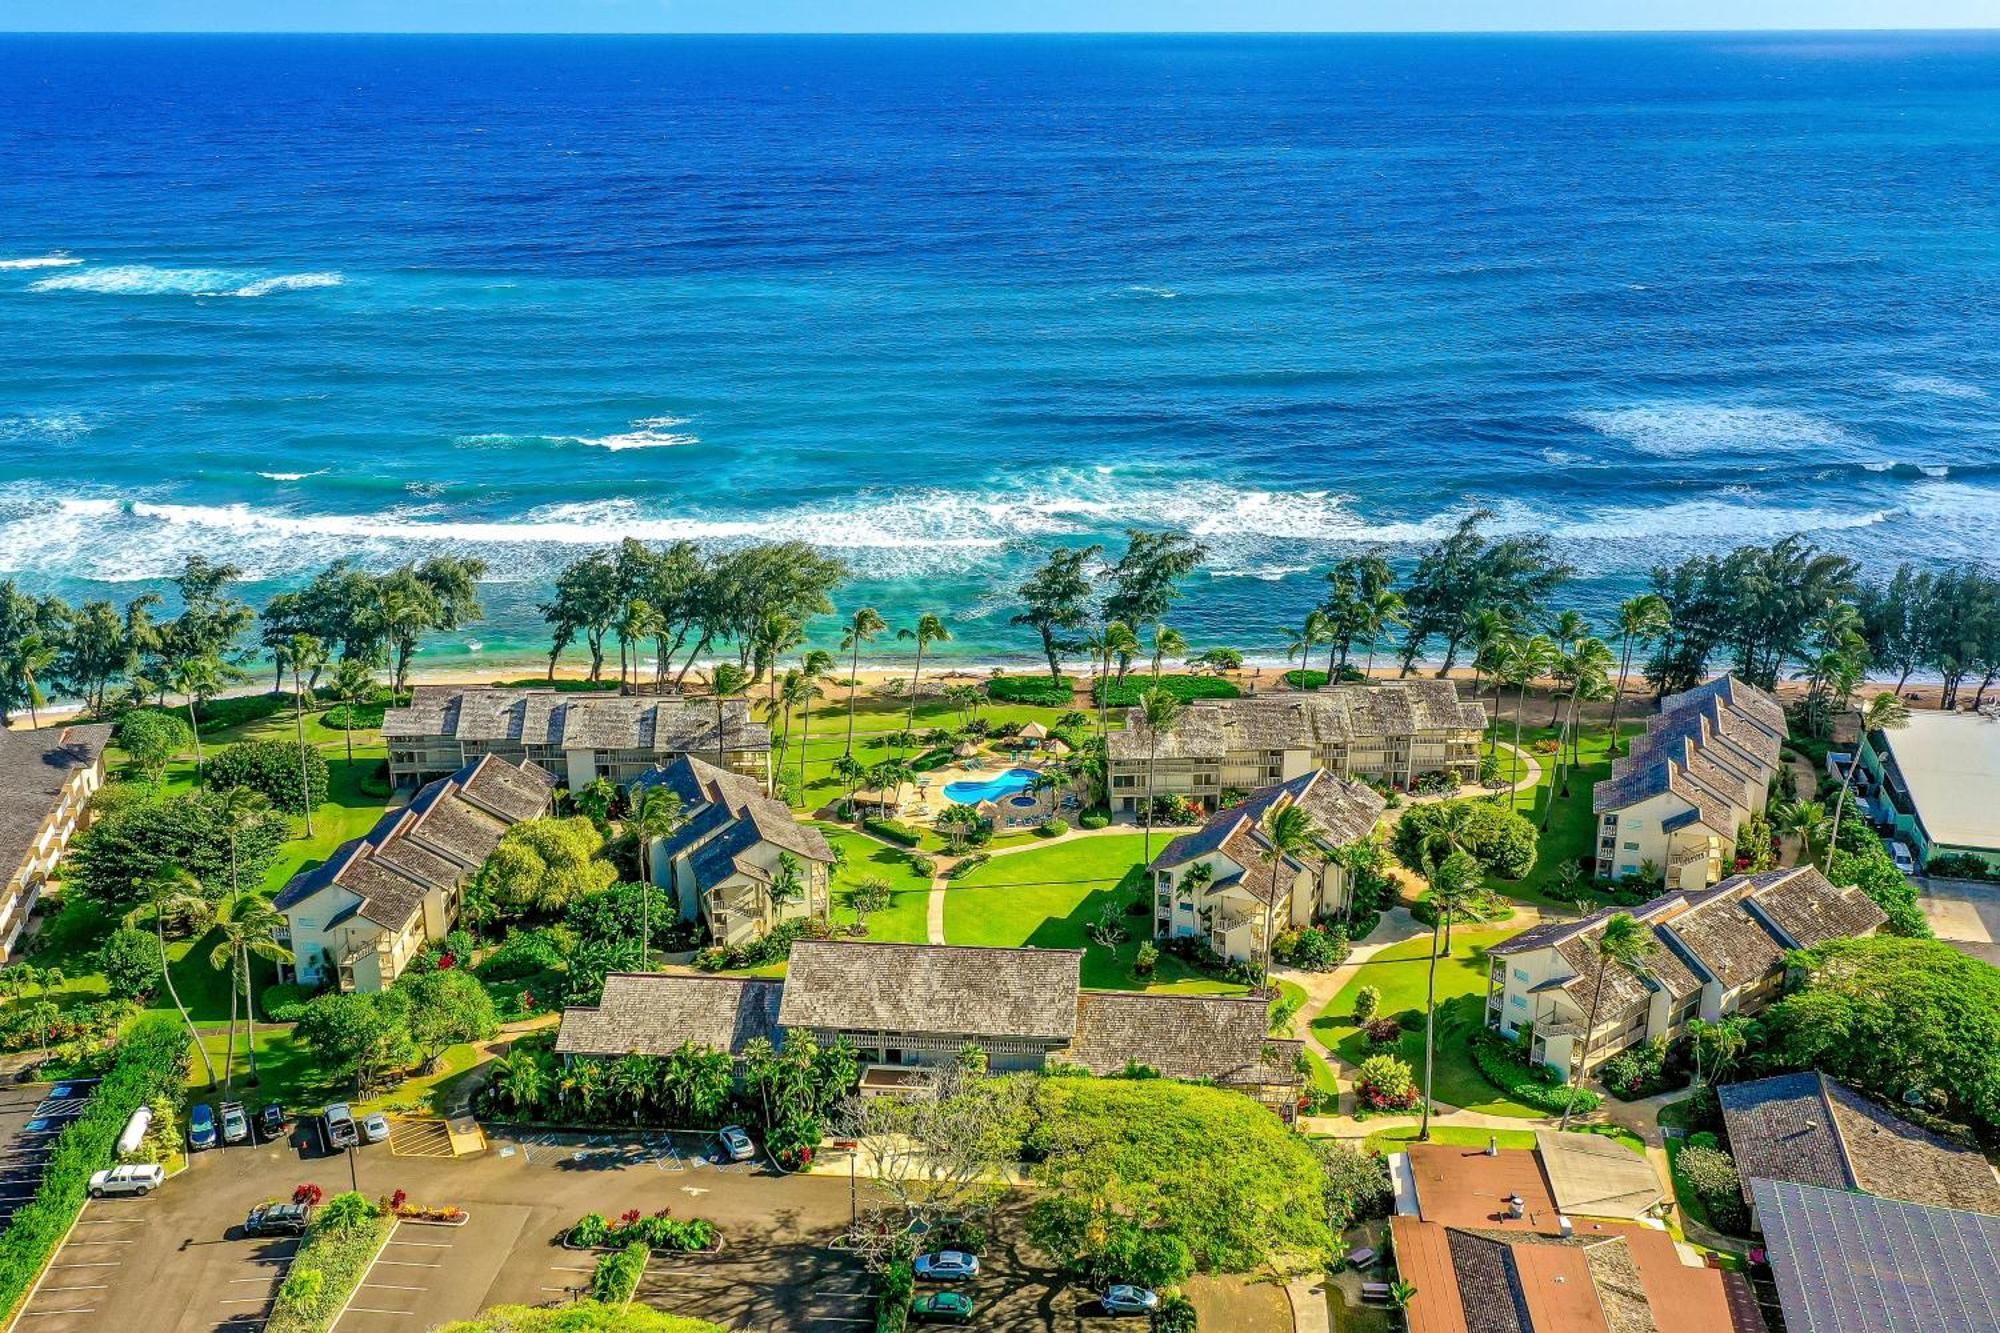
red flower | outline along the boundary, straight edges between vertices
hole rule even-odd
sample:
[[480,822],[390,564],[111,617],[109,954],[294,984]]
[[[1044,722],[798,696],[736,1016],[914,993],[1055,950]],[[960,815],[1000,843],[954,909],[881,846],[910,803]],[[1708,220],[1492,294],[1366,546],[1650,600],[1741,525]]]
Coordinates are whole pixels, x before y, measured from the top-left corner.
[[441,955],[437,965],[439,970],[450,970],[455,966],[456,962],[455,956],[449,953]]
[[401,1211],[408,1198],[405,1190],[398,1189],[392,1193],[390,1203],[392,1211]]
[[642,1215],[639,1209],[633,1208],[621,1215],[620,1226],[629,1226],[637,1223]]

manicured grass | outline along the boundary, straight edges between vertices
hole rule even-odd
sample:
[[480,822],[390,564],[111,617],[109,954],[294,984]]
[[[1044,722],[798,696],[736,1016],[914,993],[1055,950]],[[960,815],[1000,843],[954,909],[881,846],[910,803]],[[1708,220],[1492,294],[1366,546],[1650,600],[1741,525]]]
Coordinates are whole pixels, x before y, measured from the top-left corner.
[[[420,1114],[438,1113],[450,1084],[471,1069],[478,1060],[478,1049],[467,1043],[447,1048],[437,1072],[411,1079],[379,1095],[364,1099],[354,1097],[351,1082],[330,1080],[321,1073],[310,1049],[287,1030],[259,1028],[256,1045],[259,1083],[249,1084],[249,1062],[244,1035],[240,1029],[236,1039],[233,1091],[207,1091],[205,1070],[198,1055],[192,1057],[189,1085],[192,1098],[216,1102],[233,1097],[252,1109],[273,1100],[300,1114],[316,1111],[332,1101],[347,1100],[358,1115],[381,1110],[407,1111]],[[202,1033],[202,1044],[209,1052],[218,1081],[224,1077],[228,1042],[227,1033]]]
[[[994,947],[1078,948],[1086,951],[1081,977],[1086,988],[1145,989],[1192,993],[1241,993],[1242,987],[1203,976],[1171,955],[1162,954],[1153,978],[1139,978],[1131,971],[1138,949],[1150,933],[1150,915],[1128,915],[1124,909],[1142,887],[1141,834],[1111,834],[1046,845],[994,858],[955,883],[946,895],[945,926],[948,943]],[[1131,937],[1113,951],[1091,941],[1088,932],[1109,904],[1116,908],[1118,920]]]
[[[1515,932],[1502,930],[1455,930],[1453,956],[1438,960],[1434,1099],[1461,1109],[1538,1119],[1542,1112],[1511,1100],[1485,1079],[1473,1063],[1465,1041],[1483,1024],[1488,971],[1485,949]],[[1386,948],[1358,967],[1357,974],[1312,1022],[1313,1032],[1349,1066],[1358,1066],[1369,1054],[1364,1034],[1351,1021],[1356,996],[1363,985],[1373,985],[1381,991],[1380,1015],[1395,1016],[1406,1010],[1424,1011],[1431,941],[1427,935]],[[1423,1078],[1424,1034],[1422,1027],[1404,1033],[1398,1055],[1409,1063],[1421,1085]]]
[[[1562,863],[1580,861],[1594,851],[1596,819],[1592,806],[1592,786],[1610,775],[1609,729],[1601,726],[1583,728],[1578,744],[1578,763],[1570,769],[1561,788],[1555,786],[1555,755],[1532,754],[1541,767],[1540,777],[1532,792],[1515,793],[1516,809],[1542,827],[1536,865],[1521,881],[1511,881],[1489,876],[1486,887],[1508,897],[1545,907],[1570,908],[1547,892]],[[1531,752],[1535,740],[1556,740],[1558,729],[1546,727],[1522,728],[1521,747]],[[1513,782],[1521,771],[1514,755],[1504,748],[1499,751],[1502,776]],[[1620,732],[1628,736],[1644,733],[1643,723],[1621,722]],[[1511,726],[1501,726],[1500,740],[1512,743]]]
[[[1530,1130],[1503,1130],[1493,1131],[1472,1127],[1433,1125],[1429,1142],[1443,1145],[1484,1148],[1488,1145],[1489,1137],[1497,1138],[1499,1148],[1531,1150],[1537,1146],[1534,1132]],[[1384,1155],[1402,1150],[1410,1144],[1418,1141],[1419,1127],[1414,1125],[1380,1130],[1370,1133],[1364,1142],[1366,1149]]]
[[851,905],[852,890],[863,880],[874,876],[890,883],[890,905],[867,916],[868,940],[919,943],[926,941],[929,881],[912,870],[903,849],[893,848],[870,837],[830,825],[820,825],[830,844],[845,855],[845,862],[833,877],[831,893],[834,920],[838,923],[852,922],[855,915]]

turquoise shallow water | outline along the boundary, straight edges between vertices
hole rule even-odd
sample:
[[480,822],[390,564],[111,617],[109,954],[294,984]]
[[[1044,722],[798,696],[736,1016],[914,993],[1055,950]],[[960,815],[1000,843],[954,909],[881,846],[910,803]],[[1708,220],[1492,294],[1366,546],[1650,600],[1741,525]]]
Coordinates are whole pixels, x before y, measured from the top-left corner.
[[1547,532],[1584,573],[1572,600],[1601,608],[1663,558],[1798,530],[1870,560],[2000,557],[2000,43],[1988,35],[1647,38],[1059,39],[0,38],[0,573],[76,597],[148,587],[193,550],[237,560],[259,599],[339,556],[381,566],[440,549],[480,553],[493,567],[489,622],[424,654],[431,667],[536,654],[544,579],[581,548],[625,535],[724,543],[798,536],[843,553],[860,576],[842,602],[945,614],[962,660],[1020,652],[1008,592],[1049,543],[1112,540],[1127,526],[1183,528],[1214,548],[1177,618],[1194,639],[1271,651],[1335,556],[1376,544],[1401,559],[1478,505],[1503,529]]

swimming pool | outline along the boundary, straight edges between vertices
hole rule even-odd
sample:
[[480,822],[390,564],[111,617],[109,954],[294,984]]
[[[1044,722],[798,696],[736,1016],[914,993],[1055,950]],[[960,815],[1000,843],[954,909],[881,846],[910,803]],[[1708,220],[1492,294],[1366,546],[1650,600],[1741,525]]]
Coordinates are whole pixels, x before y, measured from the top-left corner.
[[1033,769],[1015,768],[985,779],[976,781],[964,780],[948,783],[943,789],[944,796],[955,804],[976,805],[984,801],[995,800],[1023,791],[1038,775]]

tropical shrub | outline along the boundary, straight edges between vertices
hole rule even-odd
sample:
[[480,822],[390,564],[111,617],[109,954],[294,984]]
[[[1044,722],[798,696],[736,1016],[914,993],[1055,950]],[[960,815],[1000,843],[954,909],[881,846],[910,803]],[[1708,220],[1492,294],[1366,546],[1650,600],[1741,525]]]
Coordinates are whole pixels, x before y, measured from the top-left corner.
[[155,708],[142,708],[129,711],[120,718],[115,731],[116,741],[150,782],[157,785],[163,777],[167,766],[175,756],[192,749],[193,734],[185,719],[179,713]]
[[[1291,688],[1308,691],[1320,689],[1327,685],[1331,678],[1328,672],[1323,670],[1294,668],[1283,673],[1283,679]],[[1339,677],[1342,682],[1357,682],[1367,679],[1359,668],[1349,665],[1340,670]]]
[[1390,847],[1403,866],[1421,873],[1427,846],[1433,837],[1454,832],[1463,847],[1489,872],[1507,879],[1519,879],[1533,869],[1538,847],[1538,833],[1533,821],[1490,800],[1471,798],[1413,806],[1395,823]]
[[[221,798],[212,787],[153,798],[135,797],[129,784],[111,784],[92,803],[93,822],[73,839],[63,864],[64,885],[110,913],[121,915],[144,899],[144,885],[163,870],[182,866],[196,876],[213,899],[231,889],[231,830],[223,814]],[[246,888],[259,883],[292,831],[287,818],[269,811],[234,830],[236,879]]]
[[1360,1066],[1354,1083],[1357,1099],[1362,1108],[1372,1111],[1411,1110],[1420,1106],[1422,1099],[1409,1064],[1387,1053],[1368,1056]]
[[[1559,1115],[1572,1105],[1572,1092],[1554,1067],[1544,1064],[1529,1065],[1521,1057],[1518,1047],[1491,1030],[1482,1028],[1471,1035],[1471,1051],[1475,1065],[1485,1077],[1511,1099],[1550,1114]],[[1589,1089],[1579,1088],[1574,1093],[1574,1111],[1579,1114],[1594,1111],[1601,1103],[1601,1098]]]
[[14,1309],[72,1225],[86,1201],[89,1176],[113,1160],[115,1144],[126,1123],[139,1106],[160,1096],[181,1097],[186,1084],[191,1045],[177,1019],[160,1014],[139,1020],[118,1042],[111,1066],[81,1114],[54,1139],[35,1195],[15,1210],[0,1237],[0,1309]]
[[209,787],[222,791],[241,786],[265,795],[277,809],[293,814],[303,814],[309,805],[316,809],[326,801],[329,775],[326,760],[315,745],[290,740],[266,739],[240,742],[215,751],[209,756],[205,781]]
[[263,987],[256,996],[266,1021],[277,1023],[293,1023],[303,1016],[304,1006],[317,993],[314,988],[291,983],[272,983]]
[[109,1040],[137,1009],[135,1003],[128,1000],[111,1000],[59,1007],[51,1001],[39,1000],[24,1004],[14,1004],[0,1011],[0,1051],[12,1052],[77,1044],[90,1044]]
[[883,840],[905,847],[916,847],[921,841],[922,831],[912,825],[893,819],[877,817],[863,819],[863,831]]
[[1941,853],[1930,857],[1924,867],[1926,874],[1935,877],[1981,881],[2000,880],[2000,871],[1981,857],[1971,853]]
[[766,935],[734,946],[713,946],[697,954],[693,965],[704,971],[732,970],[762,966],[788,959],[792,943],[801,938],[826,939],[831,933],[827,922],[812,918],[795,918],[777,924]]
[[1356,1222],[1387,1216],[1393,1200],[1393,1192],[1388,1164],[1383,1157],[1373,1152],[1358,1150],[1331,1138],[1311,1140],[1325,1179],[1329,1224],[1336,1236]]
[[1732,1158],[1716,1147],[1691,1141],[1675,1154],[1674,1171],[1680,1182],[1694,1193],[1712,1225],[1723,1231],[1738,1235],[1748,1234],[1749,1218],[1741,1193],[1740,1175]]
[[1184,1295],[1176,1293],[1167,1296],[1163,1299],[1152,1327],[1152,1333],[1195,1333],[1198,1327],[1198,1313],[1191,1300]]
[[1605,1060],[1598,1070],[1599,1078],[1613,1095],[1623,1100],[1634,1100],[1650,1096],[1685,1084],[1687,1079],[1665,1037],[1656,1037],[1627,1047]]
[[1353,1020],[1359,1024],[1365,1023],[1374,1016],[1380,1007],[1381,993],[1378,987],[1371,985],[1364,985],[1357,991],[1353,1008]]
[[480,869],[465,899],[465,911],[476,920],[488,921],[504,915],[533,911],[550,912],[563,908],[575,898],[608,888],[618,877],[614,864],[601,858],[605,843],[603,835],[586,816],[524,820],[506,830],[497,849]]
[[[1858,853],[1835,848],[1830,854],[1828,878],[1837,885],[1855,884],[1888,915],[1886,929],[1890,934],[1915,938],[1931,938],[1934,933],[1918,902],[1917,885],[1898,870],[1883,843],[1864,829],[1865,841]],[[1933,858],[1930,866],[1935,867],[1938,858]]]
[[119,999],[140,1000],[150,995],[160,982],[161,958],[157,938],[147,931],[131,928],[121,928],[105,938],[97,953],[97,969],[105,976],[109,993]]
[[1393,1053],[1400,1049],[1404,1031],[1400,1023],[1393,1017],[1378,1017],[1362,1025],[1364,1036],[1371,1050],[1382,1053]]
[[989,680],[985,685],[987,697],[993,702],[1051,707],[1068,707],[1079,683],[1073,678],[1053,679],[1045,675],[1004,675]]
[[1445,795],[1457,792],[1462,787],[1462,780],[1456,772],[1451,770],[1432,770],[1418,776],[1411,786],[1412,793],[1420,795]]
[[641,1246],[657,1252],[696,1252],[714,1249],[718,1233],[713,1223],[702,1218],[674,1219],[665,1208],[648,1216],[633,1208],[614,1221],[594,1212],[582,1218],[565,1234],[569,1244],[587,1248]]
[[1109,814],[1100,810],[1090,810],[1083,813],[1078,820],[1079,825],[1082,829],[1092,831],[1100,830],[1108,827],[1111,821]]
[[1147,675],[1132,674],[1122,682],[1100,681],[1093,691],[1093,698],[1101,694],[1105,708],[1136,708],[1144,691],[1155,688],[1184,702],[1200,700],[1231,699],[1240,697],[1242,690],[1232,682],[1220,677],[1204,675],[1162,675],[1156,680]]
[[315,1215],[295,1255],[265,1327],[278,1333],[323,1333],[348,1301],[395,1226],[394,1216],[356,1192],[338,1194]]
[[592,1299],[621,1306],[629,1302],[636,1292],[650,1254],[649,1248],[642,1242],[634,1241],[623,1249],[600,1257],[590,1282],[589,1294]]
[[1059,817],[1052,817],[1041,824],[1037,831],[1040,836],[1051,838],[1063,836],[1070,831],[1070,826],[1067,821]]
[[1273,954],[1279,962],[1310,971],[1330,970],[1345,961],[1351,951],[1346,931],[1338,925],[1328,926],[1314,924],[1301,929],[1281,932],[1273,942]]
[[490,983],[516,980],[559,969],[566,964],[569,952],[575,945],[574,937],[568,933],[547,929],[516,928],[510,932],[499,948],[475,967],[474,971],[481,979]]

